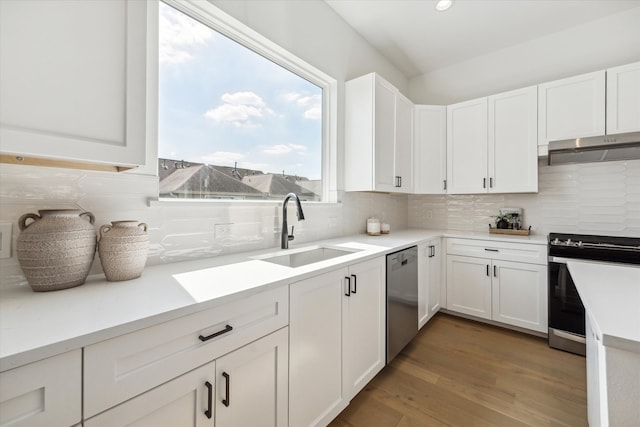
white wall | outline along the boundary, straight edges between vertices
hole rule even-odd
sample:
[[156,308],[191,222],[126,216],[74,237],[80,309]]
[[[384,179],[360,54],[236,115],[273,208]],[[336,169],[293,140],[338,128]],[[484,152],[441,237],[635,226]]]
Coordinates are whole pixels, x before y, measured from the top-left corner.
[[409,83],[409,97],[417,104],[450,104],[584,73],[604,69],[615,66],[640,61],[640,6],[624,12],[613,15],[489,54],[478,57],[411,79]]
[[495,217],[501,207],[519,207],[524,209],[524,226],[532,225],[532,232],[538,235],[545,235],[552,232],[616,235],[640,237],[640,160],[569,165],[547,166],[543,160],[539,164],[539,192],[535,194],[421,196],[409,196],[409,227],[487,232],[489,222],[495,225]]
[[[18,233],[17,220],[22,214],[43,209],[68,208],[94,212],[97,227],[115,220],[135,219],[149,223],[151,247],[148,265],[257,249],[279,247],[279,233],[281,221],[281,206],[273,203],[259,204],[208,204],[202,205],[156,204],[149,207],[146,199],[157,197],[158,177],[130,174],[116,174],[0,164],[0,221],[13,223],[14,258],[0,260],[0,286],[10,285],[27,286],[15,256],[15,244]],[[340,93],[338,108],[338,171],[343,171],[343,81],[373,71],[377,72],[405,91],[409,83],[398,70],[375,51],[322,1],[234,1],[213,2],[265,36],[337,80]],[[294,246],[307,242],[352,233],[364,233],[366,217],[375,215],[391,223],[392,229],[407,228],[407,196],[393,196],[378,194],[339,193],[342,204],[326,205],[303,204],[306,221],[297,223],[293,209],[289,209],[289,224],[296,226]],[[230,236],[214,236],[214,224],[232,223]],[[96,256],[92,272],[100,273],[99,261]],[[339,175],[338,189],[343,180]]]

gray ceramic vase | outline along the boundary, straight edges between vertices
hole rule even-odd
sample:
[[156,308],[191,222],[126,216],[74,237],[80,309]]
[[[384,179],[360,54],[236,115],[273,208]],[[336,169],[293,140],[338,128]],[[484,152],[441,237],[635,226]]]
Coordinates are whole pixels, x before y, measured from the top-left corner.
[[121,281],[133,279],[140,277],[146,264],[149,244],[147,232],[147,224],[134,220],[114,221],[109,225],[103,225],[99,231],[98,253],[107,281]]
[[21,231],[17,241],[16,249],[18,260],[28,282],[34,291],[52,291],[70,288],[83,284],[88,276],[96,252],[96,234],[93,226],[95,219],[92,213],[72,210],[38,210],[39,214],[29,213],[21,216],[18,221],[18,225]]

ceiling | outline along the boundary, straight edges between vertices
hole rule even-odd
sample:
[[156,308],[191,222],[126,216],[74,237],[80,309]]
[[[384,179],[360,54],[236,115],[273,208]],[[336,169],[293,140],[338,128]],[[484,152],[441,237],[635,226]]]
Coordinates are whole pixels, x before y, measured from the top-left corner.
[[454,5],[447,11],[438,13],[435,9],[436,0],[325,0],[339,15],[409,79],[483,55],[523,43],[534,39],[640,6],[640,0],[454,0]]

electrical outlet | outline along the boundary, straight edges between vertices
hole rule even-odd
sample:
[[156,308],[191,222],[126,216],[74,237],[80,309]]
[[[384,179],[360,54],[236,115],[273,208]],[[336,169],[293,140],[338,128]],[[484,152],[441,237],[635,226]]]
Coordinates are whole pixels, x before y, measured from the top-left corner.
[[233,223],[225,223],[221,224],[215,224],[214,227],[214,238],[216,239],[228,237],[231,235],[232,231],[232,227]]
[[12,223],[0,223],[0,259],[11,258],[11,252],[12,230]]
[[428,219],[432,219],[433,217],[433,212],[432,210],[428,210],[426,213],[426,218]]

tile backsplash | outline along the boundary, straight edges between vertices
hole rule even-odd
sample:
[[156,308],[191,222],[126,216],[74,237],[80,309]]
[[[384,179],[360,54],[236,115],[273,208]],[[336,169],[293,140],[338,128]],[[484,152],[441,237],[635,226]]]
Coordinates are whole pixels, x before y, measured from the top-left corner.
[[[21,214],[46,209],[80,209],[94,213],[96,230],[102,225],[118,220],[134,219],[147,223],[149,227],[150,249],[147,265],[152,265],[268,248],[279,249],[282,208],[281,203],[231,202],[152,202],[149,207],[148,199],[157,197],[158,177],[124,173],[120,174],[4,164],[0,164],[0,222],[13,223],[12,258],[0,260],[0,286],[25,285],[25,280],[15,255],[16,240],[19,233],[17,222]],[[374,215],[391,224],[392,231],[407,228],[407,196],[370,193],[348,193],[340,192],[338,204],[302,203],[306,220],[298,222],[291,205],[288,210],[288,224],[295,226],[295,240],[292,245],[349,234],[365,233],[367,218]],[[91,274],[101,273],[100,262],[96,255]]]
[[410,227],[460,230],[467,231],[486,231],[489,223],[495,224],[494,219],[501,207],[523,207],[525,227],[531,225],[533,234],[544,235],[553,232],[607,234],[640,237],[640,160],[551,166],[547,166],[543,159],[539,163],[539,192],[534,194],[458,195],[441,196],[423,195],[409,196],[408,219]]

